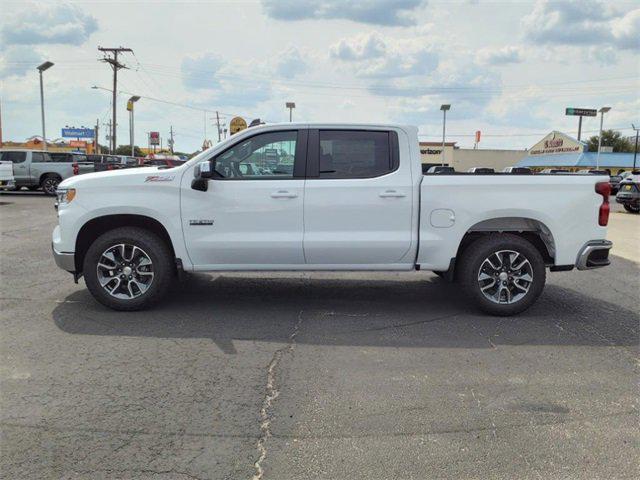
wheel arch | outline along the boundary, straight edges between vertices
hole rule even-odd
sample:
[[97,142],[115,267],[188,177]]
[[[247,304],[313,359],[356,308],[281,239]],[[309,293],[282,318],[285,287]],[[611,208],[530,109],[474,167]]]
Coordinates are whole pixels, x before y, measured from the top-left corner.
[[154,233],[166,243],[170,250],[172,256],[175,258],[175,250],[169,234],[164,225],[156,219],[148,216],[137,214],[113,214],[93,218],[85,223],[80,229],[76,238],[75,251],[75,266],[77,274],[83,271],[84,258],[91,244],[101,235],[116,228],[125,227],[136,227],[145,229]]
[[539,251],[546,265],[554,265],[556,253],[555,241],[550,229],[542,222],[536,219],[524,217],[497,217],[484,220],[473,225],[465,232],[459,245],[456,255],[456,260],[461,258],[466,248],[479,238],[486,235],[500,233],[507,233],[519,236],[528,241]]

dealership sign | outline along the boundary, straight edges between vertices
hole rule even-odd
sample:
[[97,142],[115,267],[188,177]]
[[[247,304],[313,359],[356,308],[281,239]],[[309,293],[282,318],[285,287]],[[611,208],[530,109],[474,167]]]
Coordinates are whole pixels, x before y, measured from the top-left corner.
[[593,117],[597,116],[597,110],[595,109],[577,108],[571,107],[567,107],[569,108],[566,108],[565,114],[569,116],[588,116]]
[[95,133],[94,129],[86,128],[63,128],[61,137],[66,138],[94,138]]
[[576,140],[561,132],[554,131],[546,136],[532,147],[529,151],[530,156],[555,154],[576,153],[582,153],[585,148],[585,144]]
[[155,132],[151,131],[153,132],[149,132],[149,144],[152,145],[160,145],[160,134],[159,132]]

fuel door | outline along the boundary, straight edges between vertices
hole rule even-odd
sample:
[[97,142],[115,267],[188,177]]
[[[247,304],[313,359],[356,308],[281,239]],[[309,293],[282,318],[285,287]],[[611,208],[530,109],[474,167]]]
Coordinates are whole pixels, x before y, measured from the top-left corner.
[[455,223],[455,214],[453,210],[447,209],[436,209],[431,212],[430,217],[430,223],[432,227],[439,228],[448,228],[452,227]]

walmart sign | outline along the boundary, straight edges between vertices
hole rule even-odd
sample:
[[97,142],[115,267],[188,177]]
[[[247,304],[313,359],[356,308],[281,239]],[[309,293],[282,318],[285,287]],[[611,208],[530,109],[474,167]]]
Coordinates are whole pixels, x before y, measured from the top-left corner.
[[94,138],[94,130],[89,128],[63,128],[61,137],[66,138]]

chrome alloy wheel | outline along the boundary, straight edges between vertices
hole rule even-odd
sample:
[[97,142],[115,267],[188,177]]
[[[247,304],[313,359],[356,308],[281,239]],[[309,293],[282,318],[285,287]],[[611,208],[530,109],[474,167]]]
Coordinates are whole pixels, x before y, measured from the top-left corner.
[[527,294],[533,282],[533,269],[528,259],[520,253],[512,250],[501,250],[493,253],[483,261],[480,267],[477,280],[481,291],[486,298],[497,304],[512,304],[517,302]]
[[97,278],[101,286],[112,296],[119,299],[129,300],[143,295],[150,287],[154,279],[153,264],[148,254],[137,246],[129,244],[118,244],[110,247],[103,252],[97,265]]

